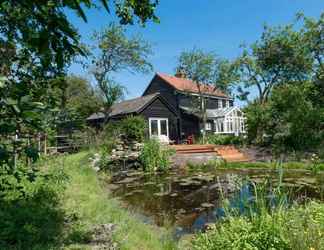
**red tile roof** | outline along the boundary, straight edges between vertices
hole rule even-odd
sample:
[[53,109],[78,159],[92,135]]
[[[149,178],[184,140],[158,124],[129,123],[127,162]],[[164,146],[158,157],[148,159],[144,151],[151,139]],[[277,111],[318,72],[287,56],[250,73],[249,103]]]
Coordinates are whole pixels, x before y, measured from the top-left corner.
[[[199,93],[199,90],[197,84],[192,81],[192,80],[184,78],[174,77],[176,76],[171,76],[161,73],[157,73],[158,76],[176,89],[180,91],[187,92],[195,93]],[[225,94],[221,91],[222,90],[217,89],[213,86],[205,84],[201,84],[201,92],[205,94],[214,96],[223,97],[229,98],[230,97]]]

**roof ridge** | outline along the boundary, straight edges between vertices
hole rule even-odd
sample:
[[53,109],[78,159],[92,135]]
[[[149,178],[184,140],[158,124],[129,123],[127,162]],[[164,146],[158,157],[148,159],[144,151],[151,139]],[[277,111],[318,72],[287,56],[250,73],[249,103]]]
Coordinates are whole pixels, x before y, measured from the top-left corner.
[[[197,93],[199,92],[197,84],[192,80],[188,78],[181,78],[163,73],[157,71],[156,75],[157,75],[176,89],[180,90],[181,91],[185,91],[190,92]],[[211,95],[221,97],[231,98],[216,86],[214,88],[211,84],[203,83],[199,83],[201,87],[202,86],[203,90],[203,94]]]

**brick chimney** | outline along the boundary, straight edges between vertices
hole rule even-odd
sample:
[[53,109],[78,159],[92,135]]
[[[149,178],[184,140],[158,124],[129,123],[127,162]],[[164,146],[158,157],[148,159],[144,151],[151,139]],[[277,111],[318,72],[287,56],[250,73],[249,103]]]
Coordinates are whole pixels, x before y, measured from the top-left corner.
[[176,72],[175,77],[180,78],[186,78],[186,74],[184,70],[180,67],[178,67]]

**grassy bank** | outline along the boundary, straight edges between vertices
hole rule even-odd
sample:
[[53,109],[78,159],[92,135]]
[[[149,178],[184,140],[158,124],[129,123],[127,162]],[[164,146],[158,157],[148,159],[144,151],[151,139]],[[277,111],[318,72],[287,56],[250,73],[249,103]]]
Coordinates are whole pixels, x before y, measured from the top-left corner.
[[[128,211],[121,209],[120,204],[115,200],[110,197],[107,190],[104,186],[98,179],[95,171],[88,167],[88,158],[86,153],[81,153],[69,156],[65,158],[64,163],[67,175],[69,176],[69,182],[65,191],[63,203],[64,209],[67,213],[74,214],[78,219],[70,225],[72,235],[76,238],[83,239],[86,243],[87,234],[95,225],[109,223],[117,224],[116,230],[113,235],[113,239],[121,249],[145,249],[149,250],[162,249],[175,249],[175,245],[169,237],[168,233],[159,228],[152,226],[143,223]],[[68,249],[87,249],[89,246],[85,243],[74,243],[65,247]]]
[[[234,169],[277,169],[278,167],[278,163],[274,162],[227,162],[220,160],[213,160],[202,164],[196,164],[188,163],[188,165],[189,169],[194,170],[194,171],[201,168]],[[315,165],[309,163],[299,162],[286,162],[280,164],[280,167],[284,169],[295,170],[306,170],[316,172],[320,171],[324,171],[324,163],[320,163]]]
[[[226,162],[228,163],[221,164],[220,167],[229,168],[234,168],[232,169],[239,168],[256,168],[269,169],[273,169],[277,168],[278,164],[273,162],[274,163],[260,162]],[[297,162],[286,162],[281,164],[282,168],[285,169],[296,169],[311,170],[313,166],[312,167],[309,163]],[[318,171],[324,171],[324,164],[317,164],[316,169]]]

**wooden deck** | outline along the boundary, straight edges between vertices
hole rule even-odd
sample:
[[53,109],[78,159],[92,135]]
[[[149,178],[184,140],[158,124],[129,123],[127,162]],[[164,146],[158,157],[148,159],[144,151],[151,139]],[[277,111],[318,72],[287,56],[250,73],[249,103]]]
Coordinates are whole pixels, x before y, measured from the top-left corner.
[[201,157],[203,154],[210,155],[215,154],[215,158],[217,156],[227,161],[228,162],[246,162],[250,161],[250,158],[239,150],[234,146],[221,146],[209,144],[205,145],[195,144],[191,145],[176,145],[170,146],[176,150],[177,155],[192,155],[199,154]]

